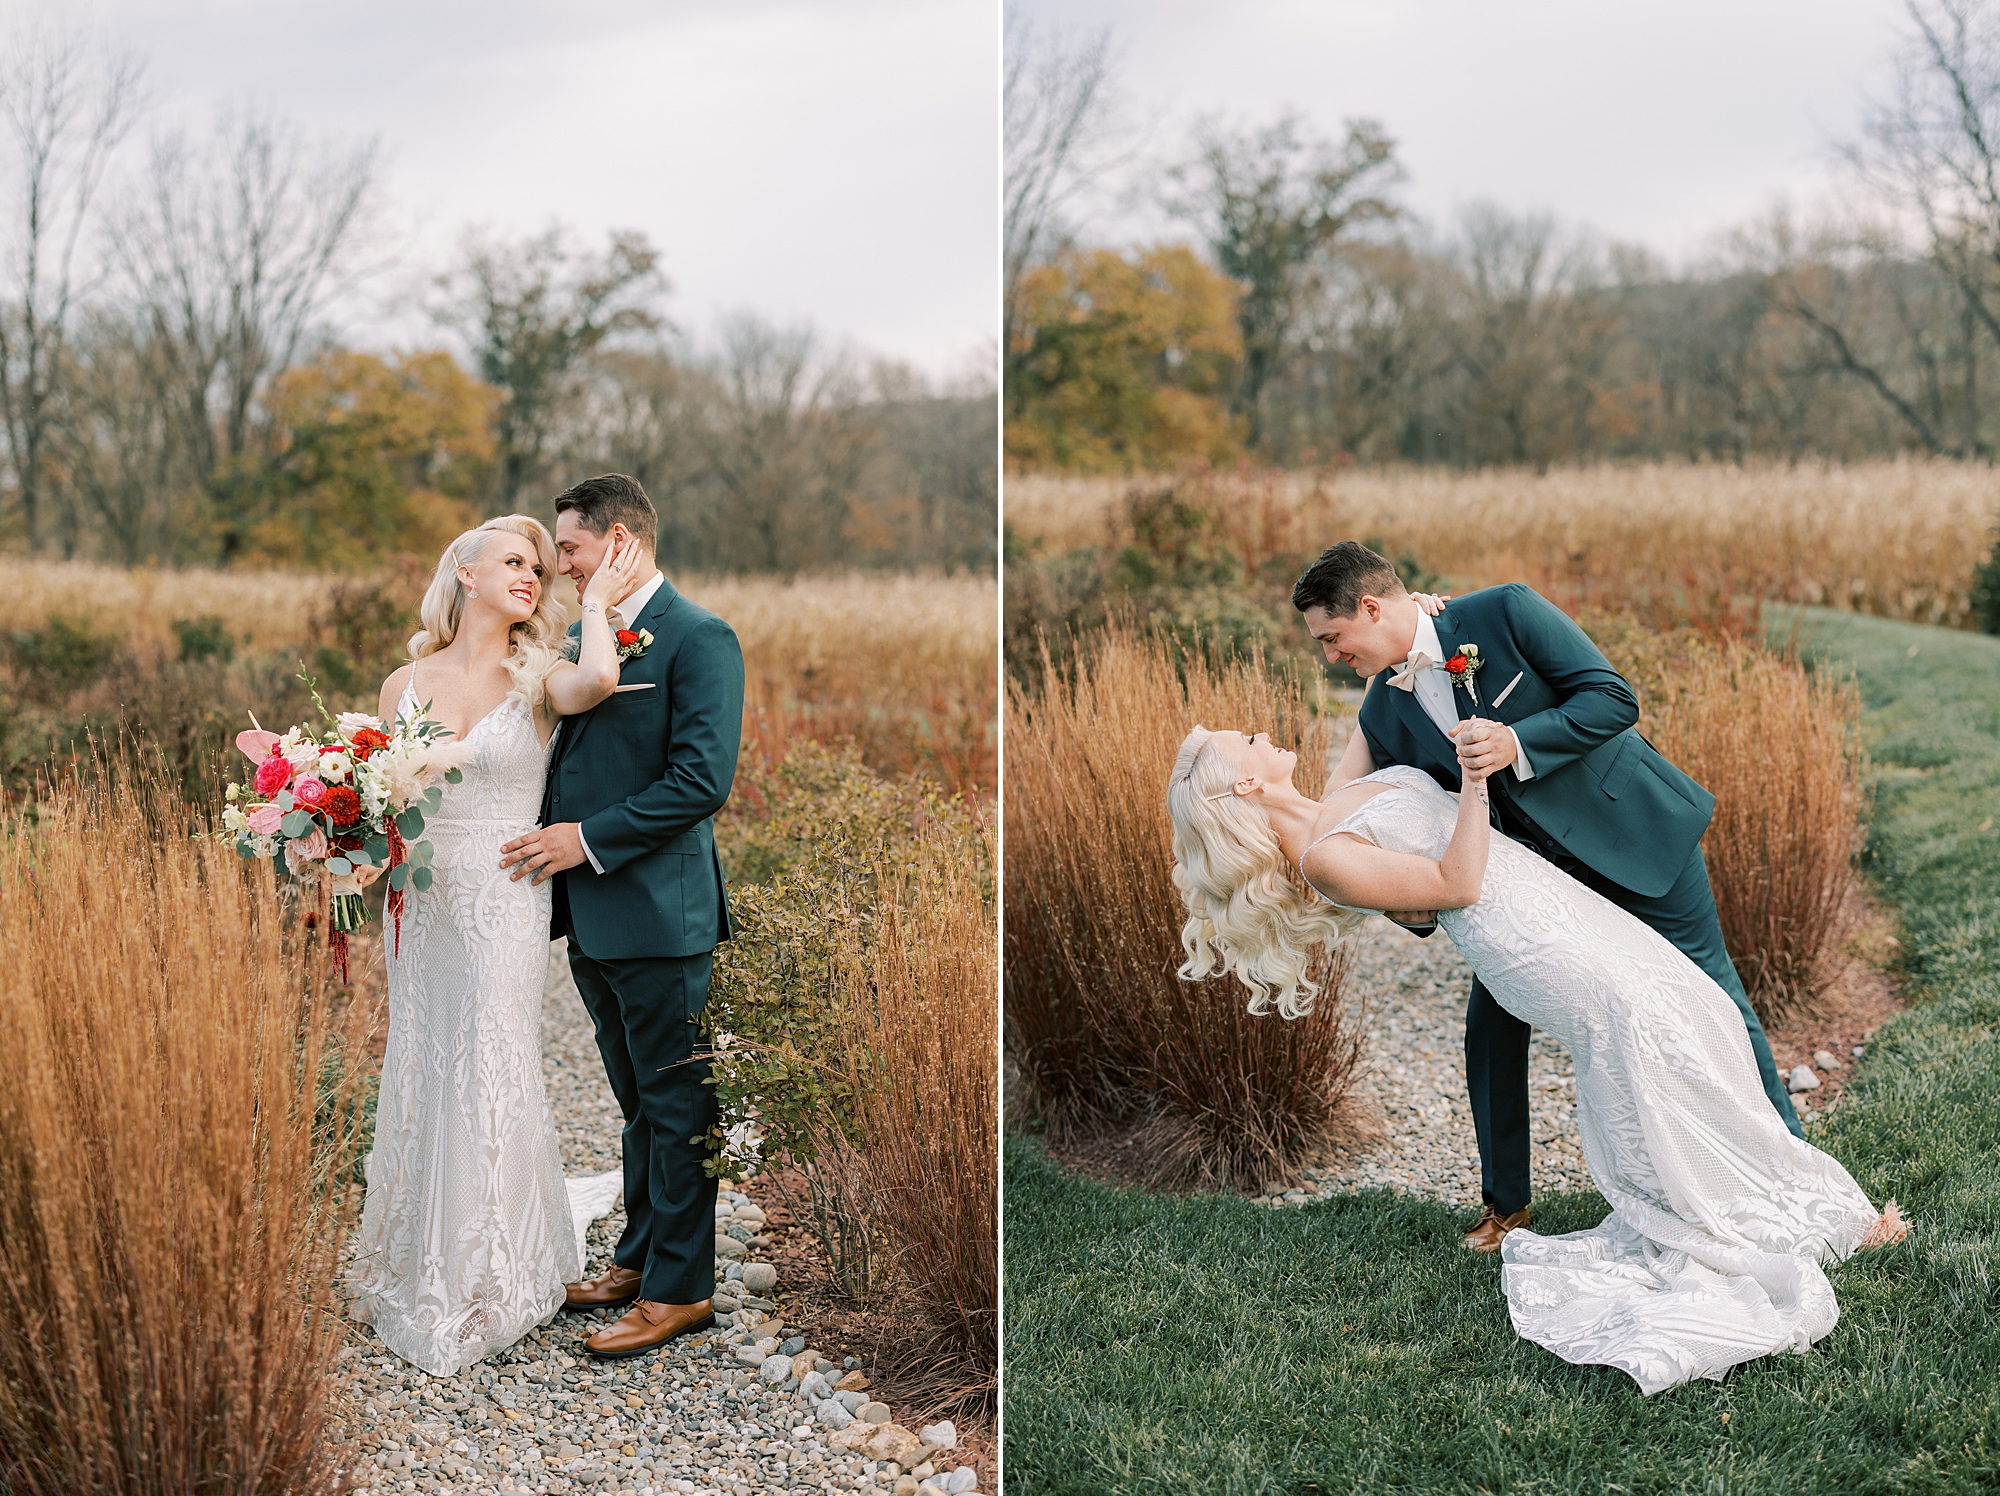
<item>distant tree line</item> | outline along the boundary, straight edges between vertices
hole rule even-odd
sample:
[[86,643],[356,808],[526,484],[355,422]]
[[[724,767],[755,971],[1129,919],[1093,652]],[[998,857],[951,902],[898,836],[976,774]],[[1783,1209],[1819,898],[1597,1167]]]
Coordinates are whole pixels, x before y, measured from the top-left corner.
[[1648,251],[1567,232],[1550,218],[1475,204],[1444,230],[1417,223],[1397,199],[1403,173],[1383,125],[1355,120],[1338,139],[1321,138],[1295,114],[1249,130],[1202,121],[1178,159],[1149,173],[1142,189],[1186,227],[1185,241],[1125,247],[1089,243],[1079,209],[1125,159],[1107,33],[1076,42],[1014,25],[1006,83],[1008,252],[1004,401],[1009,462],[1021,468],[1127,471],[1246,458],[1281,464],[1401,461],[1471,467],[1618,458],[1858,457],[1899,451],[1990,459],[2000,441],[2000,11],[1988,0],[1917,0],[1894,86],[1846,153],[1852,191],[1839,214],[1804,221],[1781,207],[1736,232],[1702,265],[1675,273]]
[[225,113],[205,136],[173,131],[134,141],[147,109],[142,67],[64,32],[15,36],[0,63],[0,547],[133,564],[280,564],[357,570],[399,551],[429,557],[456,531],[495,513],[545,510],[549,495],[589,472],[628,470],[644,482],[662,512],[661,558],[680,569],[793,572],[843,566],[991,568],[997,515],[997,408],[989,379],[942,390],[911,369],[833,346],[807,326],[776,327],[743,312],[699,346],[670,326],[657,248],[628,232],[591,251],[558,229],[514,242],[473,231],[415,297],[436,332],[435,346],[390,354],[352,347],[338,315],[389,270],[378,152],[311,140],[265,114]]

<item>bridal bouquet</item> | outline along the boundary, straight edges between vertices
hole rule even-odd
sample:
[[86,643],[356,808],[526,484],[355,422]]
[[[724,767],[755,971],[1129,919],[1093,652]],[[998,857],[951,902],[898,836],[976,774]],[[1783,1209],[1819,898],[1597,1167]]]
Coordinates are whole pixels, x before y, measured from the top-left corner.
[[421,710],[390,725],[364,713],[330,714],[319,704],[327,726],[318,732],[297,725],[282,735],[257,727],[239,734],[235,744],[256,766],[249,785],[228,784],[224,823],[242,857],[282,857],[293,876],[328,875],[331,906],[329,947],[340,981],[347,981],[347,935],[368,920],[361,890],[386,871],[389,880],[388,909],[395,923],[398,950],[405,893],[428,890],[432,880],[430,843],[420,840],[426,811],[434,814],[442,803],[443,785],[459,783],[463,775],[450,761],[449,731]]

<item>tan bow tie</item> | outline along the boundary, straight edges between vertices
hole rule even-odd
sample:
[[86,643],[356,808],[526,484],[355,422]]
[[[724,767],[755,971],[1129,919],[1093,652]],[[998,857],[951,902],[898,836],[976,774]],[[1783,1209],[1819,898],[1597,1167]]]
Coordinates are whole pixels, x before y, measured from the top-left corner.
[[1406,692],[1414,692],[1418,674],[1434,667],[1438,663],[1425,652],[1419,649],[1413,651],[1404,663],[1397,666],[1390,682],[1391,685]]

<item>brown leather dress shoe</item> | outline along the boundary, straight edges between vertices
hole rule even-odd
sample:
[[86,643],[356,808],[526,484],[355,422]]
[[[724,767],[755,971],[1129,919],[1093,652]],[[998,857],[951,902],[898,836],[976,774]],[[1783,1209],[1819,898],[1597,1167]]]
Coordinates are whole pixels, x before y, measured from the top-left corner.
[[638,1296],[641,1283],[641,1273],[614,1264],[598,1277],[567,1285],[564,1308],[572,1312],[621,1306],[633,1302]]
[[1491,1254],[1499,1251],[1504,1237],[1509,1231],[1529,1224],[1530,1212],[1527,1208],[1503,1218],[1489,1205],[1464,1239],[1463,1244],[1467,1250],[1482,1254]]
[[586,1340],[585,1347],[592,1355],[605,1359],[627,1358],[640,1355],[680,1335],[708,1327],[714,1323],[711,1302],[706,1300],[690,1305],[666,1305],[640,1299],[622,1318]]

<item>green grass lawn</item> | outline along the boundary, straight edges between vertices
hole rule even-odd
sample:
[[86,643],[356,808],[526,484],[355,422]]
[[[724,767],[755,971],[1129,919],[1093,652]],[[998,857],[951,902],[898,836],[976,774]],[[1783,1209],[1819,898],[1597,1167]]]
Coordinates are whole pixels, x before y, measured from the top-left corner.
[[[1005,1458],[1009,1496],[1097,1493],[1533,1492],[1740,1493],[1992,1492],[2000,1489],[2000,785],[2000,640],[1806,609],[1783,617],[1814,656],[1858,675],[1879,782],[1869,872],[1901,910],[1912,1008],[1878,1033],[1839,1112],[1813,1131],[1875,1198],[1896,1195],[1916,1222],[1908,1242],[1834,1269],[1842,1322],[1809,1356],[1776,1356],[1645,1400],[1622,1372],[1570,1366],[1512,1333],[1496,1261],[1472,1259],[1457,1246],[1464,1213],[1388,1194],[1364,1194],[1276,1213],[1234,1198],[1163,1196],[1091,1185],[1054,1167],[1031,1141],[1010,1139],[1006,1162]],[[1595,1224],[1606,1207],[1590,1194],[1538,1200],[1537,1229],[1562,1232]]]

